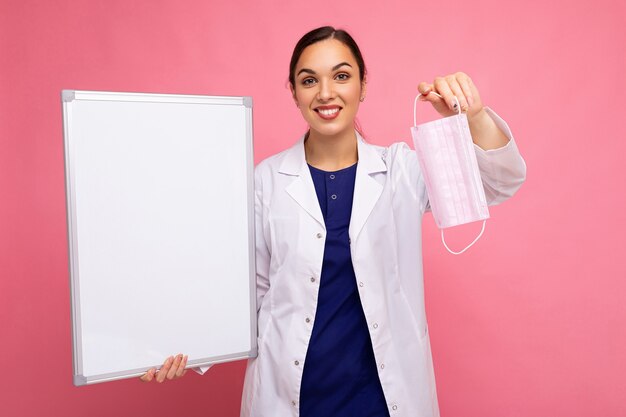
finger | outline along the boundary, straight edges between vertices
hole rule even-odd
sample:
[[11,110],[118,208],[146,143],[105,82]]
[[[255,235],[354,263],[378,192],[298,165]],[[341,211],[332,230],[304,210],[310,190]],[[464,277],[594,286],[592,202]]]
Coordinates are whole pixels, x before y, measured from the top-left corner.
[[453,93],[457,98],[461,107],[461,112],[467,112],[469,107],[468,102],[462,89],[456,77],[453,76],[447,79],[450,88]]
[[[443,101],[435,91],[434,85],[426,83],[427,82],[423,82],[419,84],[418,89],[422,95],[420,98],[421,101],[427,101],[431,103],[436,107],[440,106]],[[444,105],[445,107],[445,102]]]
[[176,377],[180,377],[184,375],[186,370],[185,368],[187,364],[188,356],[186,355],[184,355],[178,368],[176,373]]
[[167,379],[172,380],[176,375],[179,366],[182,360],[182,354],[178,354],[174,359],[173,363],[169,370],[167,374]]
[[425,100],[427,95],[432,91],[433,87],[431,84],[425,82],[421,82],[418,86],[418,90],[422,96],[421,99]]
[[474,103],[474,99],[472,90],[469,79],[468,77],[457,77],[457,80],[467,100],[469,107],[471,107]]
[[173,356],[169,356],[165,361],[162,367],[157,371],[156,376],[156,381],[160,383],[162,383],[165,379],[172,365],[173,361]]
[[421,101],[426,101],[431,103],[437,111],[446,110],[448,105],[445,102],[438,94],[435,90],[434,85],[423,82],[419,84],[418,89],[422,95],[420,98]]
[[451,90],[448,84],[447,80],[441,77],[437,77],[434,84],[435,88],[443,98],[447,105],[449,109],[456,112],[457,110],[455,106],[456,102],[454,99],[454,95]]
[[141,381],[145,382],[149,382],[153,379],[156,372],[156,370],[155,368],[151,368],[142,376],[140,378]]

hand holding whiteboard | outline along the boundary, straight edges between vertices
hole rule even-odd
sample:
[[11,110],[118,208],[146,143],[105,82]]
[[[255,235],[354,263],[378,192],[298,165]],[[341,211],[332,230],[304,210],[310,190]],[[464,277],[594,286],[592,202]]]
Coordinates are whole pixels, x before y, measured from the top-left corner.
[[155,368],[151,368],[143,375],[139,378],[143,382],[150,382],[154,380],[159,383],[164,381],[177,379],[185,375],[187,371],[186,367],[188,358],[188,356],[180,354],[175,356],[171,356],[166,359],[163,364],[158,370]]
[[[188,366],[199,366],[256,356],[256,311],[255,298],[252,126],[252,100],[248,97],[228,97],[73,91],[62,92],[64,119],[67,203],[74,360],[74,384],[80,385],[142,375],[147,369],[157,366],[172,353],[183,352],[189,355]],[[163,326],[172,329],[167,338],[163,340],[160,330]]]

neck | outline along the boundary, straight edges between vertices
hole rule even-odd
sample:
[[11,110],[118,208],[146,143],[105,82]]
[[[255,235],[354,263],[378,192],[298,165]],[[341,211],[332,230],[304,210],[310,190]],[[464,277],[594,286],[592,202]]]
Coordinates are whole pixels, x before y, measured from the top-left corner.
[[319,169],[329,171],[336,171],[354,165],[358,160],[357,140],[355,131],[351,128],[349,131],[330,136],[321,135],[317,132],[310,130],[307,134],[304,144],[307,163]]

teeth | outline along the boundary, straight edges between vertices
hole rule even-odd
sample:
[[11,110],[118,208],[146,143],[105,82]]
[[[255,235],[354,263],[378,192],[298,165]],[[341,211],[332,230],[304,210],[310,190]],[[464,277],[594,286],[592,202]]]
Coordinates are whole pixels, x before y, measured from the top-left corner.
[[332,109],[321,109],[317,110],[323,115],[328,116],[333,115],[339,111],[339,108],[336,108]]

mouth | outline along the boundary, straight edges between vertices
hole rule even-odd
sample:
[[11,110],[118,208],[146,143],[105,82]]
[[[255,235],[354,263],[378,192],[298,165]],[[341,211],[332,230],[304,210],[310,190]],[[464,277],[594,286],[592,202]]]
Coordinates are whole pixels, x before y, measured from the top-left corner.
[[327,120],[331,120],[336,118],[339,114],[342,109],[340,106],[334,105],[330,105],[332,106],[320,106],[314,109],[314,110],[322,119]]

